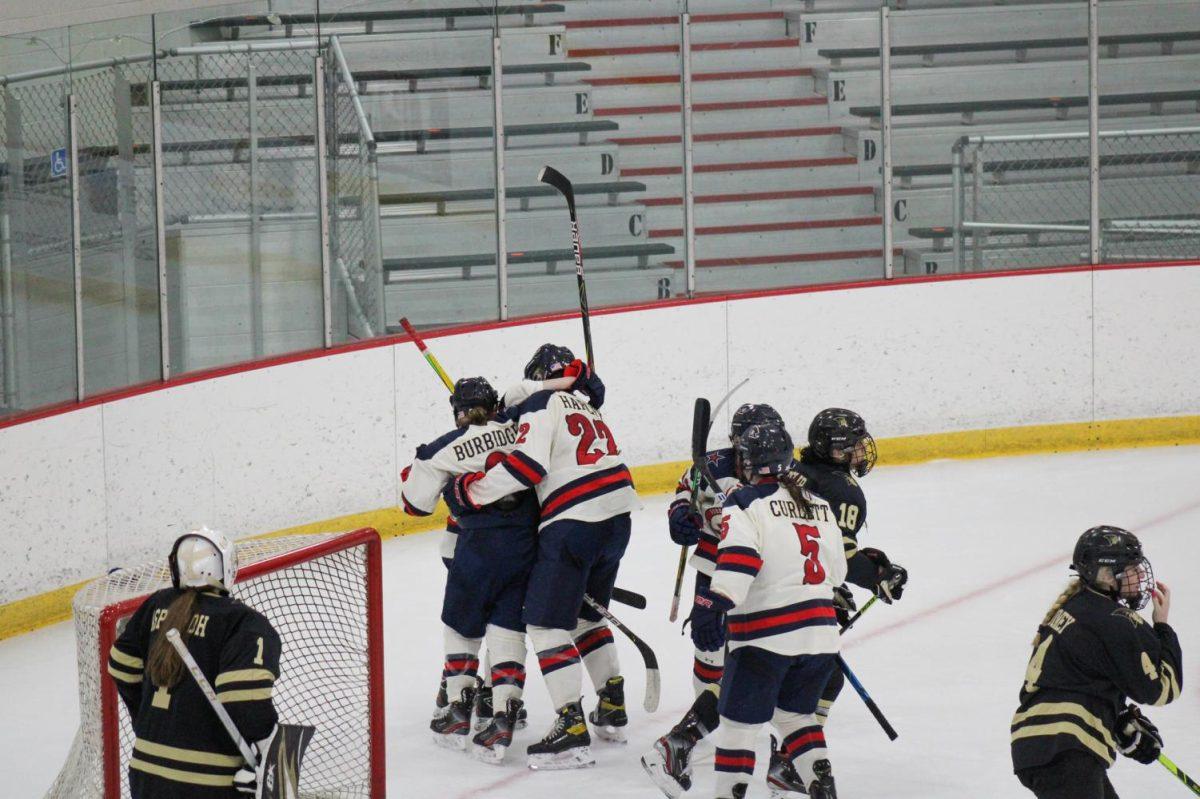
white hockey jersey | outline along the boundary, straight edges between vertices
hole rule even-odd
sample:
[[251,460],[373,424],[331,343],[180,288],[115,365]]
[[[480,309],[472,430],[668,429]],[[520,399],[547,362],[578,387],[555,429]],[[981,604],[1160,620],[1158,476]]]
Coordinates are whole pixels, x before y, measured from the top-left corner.
[[469,497],[474,504],[483,505],[533,486],[541,506],[541,526],[565,519],[599,522],[631,511],[639,506],[630,473],[620,457],[620,448],[601,414],[588,403],[584,394],[544,391],[534,395],[509,412],[516,418],[517,430],[515,445],[508,457],[488,470],[486,476],[469,486]]
[[[697,501],[698,510],[704,521],[701,527],[700,538],[688,563],[699,572],[711,576],[715,570],[723,509],[716,501],[716,494],[706,480],[700,480]],[[734,456],[731,447],[711,451],[706,454],[707,466],[722,492],[728,493],[738,486],[739,482],[734,472]],[[681,477],[668,513],[680,504],[690,505],[692,497],[692,469],[690,466]]]
[[834,587],[845,581],[847,566],[840,529],[827,502],[809,493],[804,494],[812,505],[807,514],[783,486],[771,481],[739,487],[727,499],[722,523],[723,529],[711,590],[729,598],[736,606],[727,614],[729,648],[754,646],[783,655],[830,653],[840,650],[839,634],[832,600]]

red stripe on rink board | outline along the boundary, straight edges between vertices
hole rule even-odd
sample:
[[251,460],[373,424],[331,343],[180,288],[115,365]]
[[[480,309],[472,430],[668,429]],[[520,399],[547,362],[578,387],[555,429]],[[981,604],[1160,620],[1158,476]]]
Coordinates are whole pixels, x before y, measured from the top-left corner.
[[[772,232],[881,225],[880,216],[834,219],[808,220],[740,225],[698,227],[695,231],[696,235],[718,235]],[[660,229],[648,231],[649,238],[664,238],[679,237],[683,235],[682,229]]]
[[[577,58],[678,53],[681,48],[678,44],[570,49],[566,53],[569,58]],[[692,52],[709,51],[721,51],[772,48],[799,47],[799,39],[788,39],[761,40],[733,42],[696,43],[691,46]]]
[[[823,96],[816,95],[811,97],[770,99],[747,101],[734,101],[699,103],[693,103],[693,111],[698,113],[718,111],[803,107],[827,105],[828,99]],[[597,117],[666,114],[679,114],[683,108],[679,105],[655,105],[649,106],[615,107],[594,109],[593,115]]]
[[[869,186],[852,186],[821,189],[762,192],[739,194],[723,194],[695,196],[694,204],[732,203],[741,202],[760,202],[793,199],[801,199],[844,196],[874,195],[874,188]],[[659,198],[643,198],[639,201],[647,207],[682,205],[682,197],[661,197]]]
[[[813,68],[803,68],[694,73],[692,77],[693,83],[733,80],[760,80],[773,78],[804,77],[813,75]],[[657,74],[649,75],[584,79],[583,82],[593,86],[678,84],[681,77],[677,74]]]

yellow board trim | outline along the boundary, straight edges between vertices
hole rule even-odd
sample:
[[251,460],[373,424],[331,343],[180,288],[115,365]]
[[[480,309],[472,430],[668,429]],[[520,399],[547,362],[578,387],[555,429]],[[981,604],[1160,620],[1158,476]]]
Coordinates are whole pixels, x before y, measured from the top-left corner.
[[[910,465],[942,459],[964,459],[1095,450],[1200,444],[1200,416],[1170,417],[1010,427],[877,439],[880,466]],[[432,516],[412,518],[397,507],[383,508],[288,528],[259,536],[263,538],[312,533],[342,531],[371,526],[386,538],[445,528],[446,509],[440,502]],[[71,618],[71,599],[90,580],[0,605],[0,640]],[[630,468],[639,495],[652,495],[674,491],[679,475],[691,464],[687,460]]]
[[1063,734],[1070,735],[1078,740],[1090,750],[1102,758],[1107,764],[1112,765],[1116,756],[1110,751],[1086,729],[1072,722],[1061,721],[1059,722],[1024,727],[1012,733],[1012,742],[1028,737],[1049,736]]
[[142,670],[145,665],[143,659],[128,655],[120,650],[114,645],[110,650],[110,656],[112,660],[121,665],[137,670]]
[[273,688],[262,688],[226,691],[217,693],[217,699],[223,704],[247,701],[270,700],[272,697]]
[[215,775],[174,769],[146,762],[132,757],[129,766],[134,769],[170,780],[178,782],[214,787],[232,787],[234,775]]
[[153,756],[188,763],[221,767],[240,767],[244,761],[242,757],[237,755],[227,755],[197,750],[180,748],[161,744],[141,739],[135,739],[134,750]]
[[219,687],[224,684],[232,682],[238,682],[261,681],[274,682],[276,677],[273,673],[265,669],[252,668],[248,669],[237,670],[220,673],[215,680],[214,687]]

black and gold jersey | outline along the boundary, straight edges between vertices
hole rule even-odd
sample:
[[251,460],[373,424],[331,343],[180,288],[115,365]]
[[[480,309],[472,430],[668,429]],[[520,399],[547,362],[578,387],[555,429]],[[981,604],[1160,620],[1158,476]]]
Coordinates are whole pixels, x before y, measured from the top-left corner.
[[1182,654],[1176,634],[1168,624],[1151,624],[1136,612],[1085,586],[1067,600],[1038,630],[1038,636],[1020,694],[1020,704],[1011,724],[1011,745],[1014,770],[1046,765],[1063,750],[1083,750],[1111,766],[1117,751],[1114,732],[1116,718],[1128,700],[1141,704],[1165,705],[1180,695],[1182,680]]
[[[178,683],[169,689],[156,687],[148,677],[143,679],[147,653],[178,589],[171,588],[152,593],[133,615],[109,653],[108,669],[131,716],[136,739],[130,763],[131,781],[143,787],[142,795],[206,799],[233,795],[232,778],[244,761],[192,676],[185,669]],[[271,695],[279,674],[280,638],[264,616],[240,601],[216,592],[203,592],[188,626],[187,647],[246,741],[255,742],[267,736],[278,720]]]
[[844,547],[848,565],[847,581],[863,587],[874,588],[877,575],[877,567],[864,557],[855,557],[858,551],[858,536],[866,520],[867,506],[865,495],[858,481],[846,468],[817,460],[806,449],[796,464],[796,469],[804,478],[803,487],[822,498],[830,505],[842,534]]

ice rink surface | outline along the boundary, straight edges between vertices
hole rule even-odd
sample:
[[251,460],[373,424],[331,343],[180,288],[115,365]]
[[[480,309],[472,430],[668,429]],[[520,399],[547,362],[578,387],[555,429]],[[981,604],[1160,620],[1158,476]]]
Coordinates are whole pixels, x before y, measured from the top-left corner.
[[[890,607],[877,603],[845,638],[846,658],[901,735],[890,743],[849,686],[834,707],[827,731],[840,796],[844,799],[994,799],[1029,797],[1011,774],[1008,730],[1037,624],[1065,582],[1072,544],[1084,528],[1103,523],[1122,525],[1140,534],[1157,576],[1175,590],[1170,620],[1181,638],[1185,659],[1184,696],[1170,707],[1148,709],[1176,763],[1200,777],[1200,673],[1194,665],[1200,652],[1200,535],[1200,446],[960,461],[878,469],[863,480],[870,508],[862,542],[884,549],[911,574],[903,601]],[[385,543],[386,686],[389,795],[396,799],[556,799],[661,796],[637,763],[641,753],[674,723],[692,702],[690,641],[665,619],[678,549],[668,541],[665,524],[666,496],[644,498],[618,584],[647,594],[651,605],[643,612],[615,605],[614,612],[653,644],[663,669],[663,698],[657,714],[641,711],[644,674],[637,651],[617,632],[630,710],[629,745],[593,743],[597,766],[588,770],[534,773],[525,768],[523,750],[551,724],[549,701],[534,665],[526,689],[531,725],[519,734],[506,764],[495,768],[434,746],[426,730],[441,667],[440,603],[444,574],[437,556],[438,533],[416,535]],[[74,641],[70,625],[62,624],[0,643],[1,771],[3,797],[40,797],[66,755],[77,721]],[[1109,774],[1124,799],[1187,796],[1187,790],[1158,765],[1144,766],[1121,758]],[[712,797],[712,745],[697,749],[695,786],[688,796]],[[759,741],[759,767],[749,796],[765,798],[766,728]],[[584,707],[596,704],[589,686]]]

